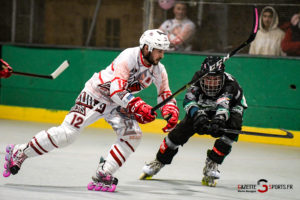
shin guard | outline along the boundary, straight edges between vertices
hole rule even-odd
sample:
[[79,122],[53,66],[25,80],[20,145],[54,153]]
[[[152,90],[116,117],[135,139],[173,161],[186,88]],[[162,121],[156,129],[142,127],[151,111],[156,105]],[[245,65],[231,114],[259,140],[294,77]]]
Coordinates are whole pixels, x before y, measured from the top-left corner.
[[218,164],[222,164],[222,163],[227,155],[231,152],[232,144],[233,143],[229,141],[227,137],[225,140],[222,136],[222,138],[216,140],[214,146],[212,150],[208,150],[207,155],[210,159]]
[[47,130],[43,130],[38,133],[29,141],[27,146],[24,150],[25,155],[29,157],[37,156],[38,155],[42,155],[51,151],[56,148],[59,148],[64,147],[72,143],[76,138],[79,134],[79,131],[74,130],[64,126],[59,126],[57,127],[53,127]]
[[166,164],[171,164],[173,157],[177,154],[178,150],[178,145],[174,144],[167,136],[163,141],[158,152],[157,153],[156,157],[161,163]]
[[122,139],[121,139],[111,146],[108,156],[107,156],[105,164],[103,166],[103,170],[108,173],[113,174],[125,163],[128,158],[135,150],[138,146],[140,142],[140,139],[136,140],[133,140],[129,142]]

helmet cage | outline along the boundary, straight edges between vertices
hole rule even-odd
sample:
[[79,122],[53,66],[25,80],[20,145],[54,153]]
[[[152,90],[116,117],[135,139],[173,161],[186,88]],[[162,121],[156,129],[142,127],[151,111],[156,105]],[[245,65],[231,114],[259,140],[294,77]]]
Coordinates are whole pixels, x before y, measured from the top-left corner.
[[207,74],[200,78],[200,85],[203,91],[207,96],[211,96],[211,97],[215,96],[219,93],[222,88],[223,87],[225,78],[224,79],[224,74]]
[[222,88],[224,84],[225,78],[224,71],[225,73],[225,66],[222,59],[220,57],[216,56],[209,56],[207,57],[206,57],[201,66],[201,70],[199,71],[203,74],[202,75],[200,79],[200,85],[204,93],[208,96],[215,96],[219,93]]

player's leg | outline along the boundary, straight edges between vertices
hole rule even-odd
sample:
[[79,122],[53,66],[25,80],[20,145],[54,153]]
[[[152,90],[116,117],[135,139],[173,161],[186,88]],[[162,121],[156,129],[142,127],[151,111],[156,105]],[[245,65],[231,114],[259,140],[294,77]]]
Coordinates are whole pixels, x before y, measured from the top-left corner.
[[177,154],[179,145],[183,146],[188,140],[195,132],[193,129],[192,120],[186,116],[164,139],[156,155],[156,158],[152,161],[146,164],[143,168],[143,172],[141,176],[140,175],[140,179],[147,179],[158,173],[166,164],[171,164],[173,157]]
[[3,174],[7,178],[10,174],[16,175],[20,169],[23,162],[28,158],[44,154],[49,152],[56,148],[62,147],[71,142],[76,136],[79,132],[68,127],[60,125],[62,126],[55,127],[49,128],[51,129],[41,131],[34,136],[28,143],[23,144],[19,144],[13,145],[11,144],[6,147],[5,168],[6,169]]
[[[218,169],[218,165],[222,164],[225,158],[231,151],[233,142],[238,140],[238,136],[239,135],[226,133],[216,140],[212,149],[207,151],[207,156],[204,169],[203,170],[204,177],[202,181],[204,185],[215,187],[216,183],[215,179],[219,179],[220,177],[220,172]],[[226,123],[226,128],[241,130],[242,122],[242,118],[240,114],[238,113],[232,112],[229,119]]]
[[72,143],[76,138],[84,127],[92,123],[101,117],[103,113],[101,113],[97,110],[106,106],[98,102],[96,105],[94,102],[95,98],[92,94],[85,90],[84,89],[77,99],[76,103],[69,113],[66,116],[63,122],[60,126],[54,127],[47,130],[43,130],[37,133],[29,142],[24,144],[8,145],[6,149],[6,157],[5,170],[3,174],[6,178],[12,173],[13,175],[17,173],[21,167],[22,163],[28,158],[32,157],[46,154],[57,148],[61,148],[66,146]]
[[93,181],[88,185],[88,189],[91,190],[95,189],[96,190],[108,191],[112,192],[116,189],[117,179],[113,175],[127,160],[132,153],[136,151],[137,148],[140,143],[142,137],[142,133],[140,128],[138,124],[133,115],[128,115],[121,113],[119,106],[118,108],[114,109],[109,116],[105,117],[106,121],[112,126],[118,137],[114,144],[111,147],[106,158],[100,162],[96,171],[96,174],[92,177]]

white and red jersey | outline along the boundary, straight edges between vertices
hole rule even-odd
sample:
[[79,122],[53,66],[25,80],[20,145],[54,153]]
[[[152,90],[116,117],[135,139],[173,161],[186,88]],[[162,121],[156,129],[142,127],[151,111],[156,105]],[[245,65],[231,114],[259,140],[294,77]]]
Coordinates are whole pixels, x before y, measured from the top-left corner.
[[[134,47],[132,48],[128,48],[121,52],[109,66],[99,72],[94,74],[92,78],[86,83],[87,88],[97,96],[101,96],[108,101],[126,108],[129,102],[134,98],[133,94],[135,94],[144,89],[150,86],[153,81],[157,89],[158,96],[156,101],[159,103],[171,95],[171,90],[170,92],[168,77],[166,70],[163,64],[153,65],[148,66],[144,63],[142,53],[139,47]],[[176,100],[174,99],[168,103],[176,104]]]

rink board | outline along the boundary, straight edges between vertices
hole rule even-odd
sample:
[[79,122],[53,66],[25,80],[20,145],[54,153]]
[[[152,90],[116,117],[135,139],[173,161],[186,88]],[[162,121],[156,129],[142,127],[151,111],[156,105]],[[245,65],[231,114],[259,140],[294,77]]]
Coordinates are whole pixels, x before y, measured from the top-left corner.
[[[121,50],[90,49],[32,48],[22,46],[2,45],[2,58],[8,62],[14,69],[15,71],[32,72],[39,74],[51,74],[66,58],[69,62],[70,66],[63,74],[53,81],[31,77],[23,76],[12,76],[8,79],[1,79],[0,96],[0,104],[4,105],[24,107],[31,107],[56,110],[69,110],[74,104],[74,100],[77,98],[85,83],[94,73],[104,69],[109,66]],[[244,125],[253,127],[284,128],[290,130],[300,130],[299,115],[300,117],[300,92],[296,89],[300,84],[299,76],[300,72],[300,58],[287,58],[283,57],[275,58],[237,55],[226,62],[226,71],[235,77],[243,89],[246,100],[249,108],[245,111]],[[200,65],[207,55],[205,54],[184,54],[176,52],[167,52],[162,62],[168,73],[169,86],[172,92],[176,91],[191,80],[195,72],[199,70]],[[135,95],[140,97],[151,106],[157,105],[157,89],[153,83],[146,89],[141,91]],[[185,114],[183,107],[182,108],[185,92],[183,92],[175,97],[180,110],[179,119],[182,120]],[[161,115],[158,112],[158,118],[162,119]]]
[[[12,106],[0,105],[0,119],[21,120],[25,121],[40,122],[52,123],[59,124],[63,121],[65,116],[69,111],[62,111],[42,109],[38,108],[18,107]],[[265,137],[257,136],[244,135],[240,135],[239,141],[254,142],[259,143],[272,144],[292,146],[300,147],[300,131],[288,130],[295,136],[292,139],[282,138]],[[140,125],[143,132],[153,133],[164,134],[160,128],[164,127],[166,124],[165,120],[158,119],[153,122],[145,125],[141,124]],[[279,129],[267,128],[263,128],[243,126],[243,131],[255,132],[273,134],[284,135],[285,133]],[[89,127],[101,128],[112,129],[110,125],[103,119],[101,119],[96,122]],[[211,137],[206,135],[202,136],[196,134],[196,137]]]

